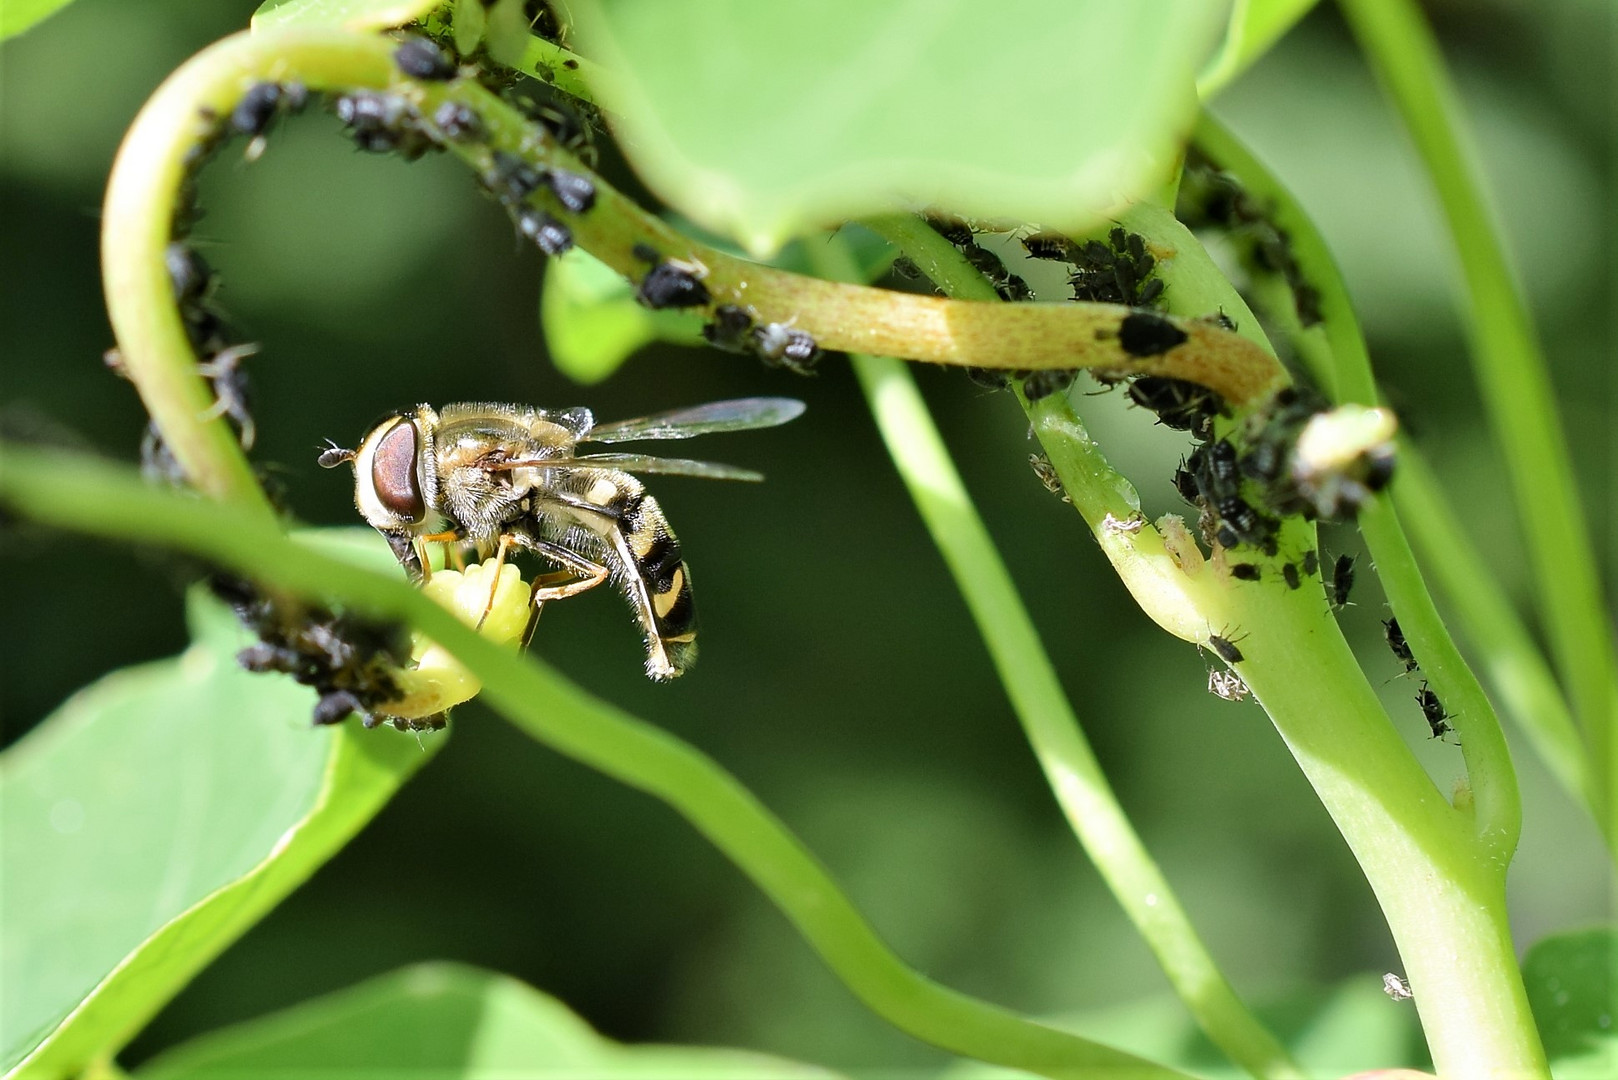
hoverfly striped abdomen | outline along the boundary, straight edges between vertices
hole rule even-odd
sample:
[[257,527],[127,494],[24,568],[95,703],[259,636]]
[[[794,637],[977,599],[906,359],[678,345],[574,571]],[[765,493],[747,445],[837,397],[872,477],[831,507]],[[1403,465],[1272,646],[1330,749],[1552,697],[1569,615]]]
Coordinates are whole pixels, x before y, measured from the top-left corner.
[[679,676],[696,657],[696,622],[690,571],[683,558],[681,546],[658,503],[635,476],[616,470],[575,470],[580,479],[579,492],[585,502],[600,509],[614,526],[606,542],[617,571],[613,576],[636,612],[646,638],[648,675],[661,680]]

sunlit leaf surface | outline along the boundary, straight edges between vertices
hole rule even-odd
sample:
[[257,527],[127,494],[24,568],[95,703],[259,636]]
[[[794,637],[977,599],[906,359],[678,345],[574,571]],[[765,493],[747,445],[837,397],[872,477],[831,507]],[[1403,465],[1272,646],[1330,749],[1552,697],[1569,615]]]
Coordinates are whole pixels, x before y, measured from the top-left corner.
[[4,888],[0,943],[0,1066],[8,1068],[26,1057],[47,1076],[72,1072],[93,1055],[123,1044],[196,973],[345,843],[437,746],[391,731],[363,731],[354,720],[338,729],[310,730],[311,692],[282,677],[247,674],[233,659],[244,638],[228,611],[199,593],[192,600],[193,646],[177,658],[112,673],[74,697],[0,759],[0,881]]
[[465,967],[437,964],[408,968],[286,1011],[195,1040],[158,1058],[134,1074],[142,1080],[189,1080],[206,1077],[254,1077],[260,1080],[304,1080],[312,1076],[431,1076],[438,1080],[478,1077],[588,1077],[592,1080],[697,1076],[707,1080],[834,1080],[833,1074],[820,1068],[739,1050],[666,1046],[627,1046],[602,1038],[562,1003],[514,979]]
[[341,27],[356,30],[392,28],[414,22],[442,5],[442,0],[265,0],[252,17],[252,28],[256,30],[303,26]]
[[1610,926],[1548,937],[1531,946],[1523,962],[1523,976],[1529,999],[1556,1080],[1596,1080],[1618,1076],[1618,934]]
[[762,254],[811,227],[909,205],[934,204],[968,216],[1013,218],[1078,230],[1165,177],[1194,103],[1193,77],[1220,26],[1224,5],[1190,0],[1006,0],[989,8],[956,0],[830,0],[810,6],[735,0],[578,0],[573,6],[578,50],[616,71],[623,93],[619,122],[626,152],[656,193],[692,219]]

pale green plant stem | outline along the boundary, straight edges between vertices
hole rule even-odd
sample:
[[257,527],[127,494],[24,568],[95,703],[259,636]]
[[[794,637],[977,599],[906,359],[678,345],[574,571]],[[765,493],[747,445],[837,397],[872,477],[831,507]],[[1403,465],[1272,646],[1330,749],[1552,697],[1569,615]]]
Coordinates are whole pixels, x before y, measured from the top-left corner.
[[262,515],[237,503],[217,503],[147,487],[129,470],[88,459],[0,445],[0,503],[42,524],[127,541],[156,543],[195,554],[271,587],[345,604],[367,614],[404,620],[450,651],[484,684],[487,701],[525,732],[557,751],[667,803],[695,826],[763,890],[861,1000],[900,1029],[952,1052],[1054,1078],[1172,1078],[1182,1073],[1037,1023],[940,986],[906,966],[878,937],[816,859],[791,832],[730,774],[691,745],[584,692],[545,666],[486,640],[397,576],[374,573],[327,556],[285,535]]
[[1612,628],[1603,609],[1601,584],[1549,375],[1527,305],[1503,247],[1498,220],[1488,204],[1476,159],[1463,134],[1462,111],[1436,41],[1413,0],[1341,0],[1340,7],[1420,152],[1447,220],[1466,290],[1472,360],[1487,413],[1501,446],[1534,574],[1534,592],[1557,665],[1591,753],[1590,766],[1605,831],[1613,834],[1613,782],[1618,769],[1613,729],[1618,720],[1618,669]]
[[[1358,522],[1390,605],[1423,670],[1453,718],[1477,808],[1476,825],[1480,837],[1503,863],[1510,860],[1521,831],[1521,805],[1514,769],[1497,715],[1441,619],[1390,497],[1383,492],[1362,512]],[[1288,331],[1305,360],[1323,366],[1314,373],[1338,402],[1379,403],[1369,354],[1341,274],[1322,236],[1290,193],[1231,134],[1205,113],[1199,120],[1194,139],[1212,161],[1234,173],[1288,235],[1291,251],[1309,283],[1318,290],[1322,324],[1306,330],[1299,325],[1289,291],[1270,304],[1271,319]],[[1404,505],[1428,519],[1444,511],[1435,505],[1414,506]],[[1403,483],[1396,471],[1393,488]]]
[[[1244,659],[1233,667],[1258,698],[1354,852],[1396,939],[1440,1076],[1493,1078],[1546,1076],[1546,1065],[1516,963],[1504,897],[1506,860],[1475,834],[1471,811],[1451,808],[1393,729],[1335,623],[1314,590],[1267,589],[1220,578],[1211,563],[1189,574],[1168,554],[1161,531],[1141,519],[1138,495],[1103,457],[1062,394],[1026,406],[1034,429],[1071,499],[1143,611],[1171,633],[1189,641],[1206,642],[1210,633],[1238,639]],[[1124,222],[1156,248],[1174,252],[1171,264],[1161,266],[1175,304],[1245,314],[1246,307],[1189,234],[1161,208],[1143,207]],[[873,225],[917,263],[953,267],[936,281],[944,287],[967,278],[959,253],[925,224],[886,219]],[[1236,316],[1244,332],[1257,333],[1245,319]],[[1299,542],[1295,531],[1282,542]]]
[[[1462,629],[1476,647],[1508,715],[1512,715],[1545,764],[1568,793],[1594,815],[1596,793],[1591,789],[1585,749],[1553,674],[1498,581],[1459,522],[1423,456],[1406,446],[1401,452],[1399,481],[1392,488],[1393,501],[1439,586]],[[1616,839],[1608,833],[1609,846]]]
[[[887,449],[972,614],[998,674],[1065,817],[1126,914],[1153,951],[1173,987],[1208,1037],[1235,1062],[1257,1077],[1297,1077],[1303,1075],[1282,1046],[1241,1001],[1196,932],[1178,898],[1120,807],[1088,742],[1015,585],[967,491],[907,367],[896,359],[854,354],[850,358]],[[842,241],[835,238],[809,246],[816,271],[832,279],[855,280],[858,270]],[[989,288],[973,271],[977,286]]]

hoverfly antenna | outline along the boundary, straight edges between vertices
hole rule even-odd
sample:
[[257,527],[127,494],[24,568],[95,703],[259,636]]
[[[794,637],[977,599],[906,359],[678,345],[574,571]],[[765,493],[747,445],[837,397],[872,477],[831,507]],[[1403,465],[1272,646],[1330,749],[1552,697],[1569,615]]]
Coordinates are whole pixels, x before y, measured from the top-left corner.
[[356,455],[354,450],[343,448],[328,439],[328,445],[320,454],[317,461],[321,468],[331,469],[353,461]]

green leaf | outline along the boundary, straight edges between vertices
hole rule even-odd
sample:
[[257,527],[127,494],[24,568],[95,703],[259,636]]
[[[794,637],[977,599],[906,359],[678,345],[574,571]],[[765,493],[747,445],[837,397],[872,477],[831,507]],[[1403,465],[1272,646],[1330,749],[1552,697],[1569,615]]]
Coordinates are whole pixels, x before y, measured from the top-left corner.
[[1529,1002],[1557,1080],[1605,1080],[1618,1075],[1618,964],[1618,933],[1611,926],[1547,937],[1530,948],[1523,962],[1523,974]]
[[609,377],[635,350],[660,339],[689,344],[701,344],[701,318],[678,311],[653,312],[635,302],[633,287],[615,271],[577,247],[564,256],[548,260],[541,299],[541,322],[551,360],[561,373],[582,384],[592,384]]
[[443,0],[264,0],[252,17],[250,27],[255,31],[277,29],[299,26],[320,27],[339,27],[352,30],[388,29],[416,22],[441,6]]
[[201,969],[339,849],[440,746],[388,730],[365,731],[354,721],[334,729],[311,730],[312,692],[284,677],[249,674],[233,658],[247,638],[227,609],[199,590],[190,598],[194,644],[177,658],[112,673],[81,692],[0,758],[0,878],[6,886],[0,935],[0,1069],[23,1063],[18,1075],[62,1076],[121,1046]]
[[403,969],[279,1013],[204,1036],[158,1057],[134,1074],[141,1080],[188,1080],[205,1077],[253,1077],[257,1080],[306,1080],[364,1074],[400,1078],[588,1076],[592,1080],[697,1076],[709,1080],[834,1080],[834,1074],[817,1067],[740,1050],[667,1046],[626,1046],[601,1037],[559,1001],[509,977],[453,964],[429,964]]
[[511,67],[517,66],[522,60],[529,38],[529,23],[525,10],[524,0],[497,0],[487,8],[485,24],[485,42],[490,57],[498,63]]
[[1235,0],[1223,40],[1218,51],[1205,67],[1198,81],[1198,93],[1206,100],[1235,79],[1265,53],[1316,4],[1316,0]]
[[28,29],[69,4],[72,0],[5,0],[0,5],[0,41],[4,41]]
[[579,51],[613,69],[623,144],[642,178],[680,213],[762,255],[813,227],[926,203],[973,217],[1025,219],[1077,232],[1166,178],[1195,105],[1192,78],[1216,32],[1224,5],[1192,0],[1009,0],[995,5],[904,3],[899,0],[828,0],[810,7],[743,0],[579,0],[572,7]]

